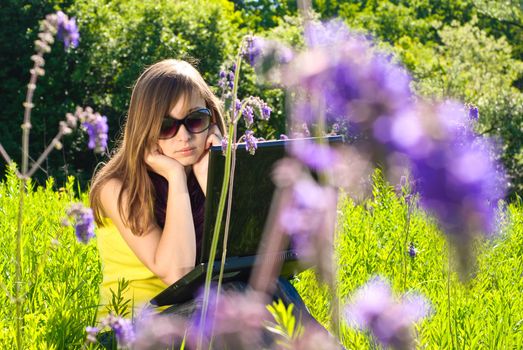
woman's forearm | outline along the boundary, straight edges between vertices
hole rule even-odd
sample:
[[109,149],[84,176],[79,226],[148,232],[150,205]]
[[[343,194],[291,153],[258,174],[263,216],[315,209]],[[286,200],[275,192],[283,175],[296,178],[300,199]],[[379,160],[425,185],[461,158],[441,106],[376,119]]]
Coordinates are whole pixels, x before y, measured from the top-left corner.
[[155,258],[156,271],[159,278],[168,284],[172,283],[188,272],[194,267],[196,254],[196,247],[195,232],[192,214],[190,199],[187,187],[187,182],[185,173],[176,173],[168,178],[169,186],[166,210],[166,218],[164,228],[156,251]]

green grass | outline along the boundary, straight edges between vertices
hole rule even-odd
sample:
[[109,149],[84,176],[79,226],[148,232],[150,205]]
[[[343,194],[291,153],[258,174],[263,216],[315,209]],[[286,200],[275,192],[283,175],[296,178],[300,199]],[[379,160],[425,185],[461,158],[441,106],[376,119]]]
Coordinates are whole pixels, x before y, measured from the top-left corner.
[[[459,282],[456,274],[452,271],[450,287],[450,318],[447,293],[448,261],[447,243],[432,220],[415,206],[410,216],[407,239],[407,206],[403,197],[396,195],[393,189],[378,179],[375,185],[373,198],[359,205],[344,197],[339,206],[338,235],[336,246],[340,298],[344,301],[360,286],[373,276],[380,275],[389,279],[395,292],[399,294],[409,291],[418,291],[429,299],[433,307],[433,314],[417,326],[419,349],[523,349],[523,209],[520,201],[507,206],[510,223],[500,235],[490,241],[477,243],[478,261],[476,277],[466,284]],[[51,180],[46,187],[32,188],[27,195],[23,229],[24,349],[81,348],[85,337],[85,327],[93,324],[98,300],[98,286],[101,280],[100,265],[95,240],[87,245],[77,244],[72,228],[59,225],[66,208],[71,201],[86,201],[85,195],[80,198],[73,198],[73,179],[62,190],[55,191]],[[15,306],[10,297],[14,290],[14,258],[18,195],[17,181],[12,175],[0,185],[0,281],[3,287],[0,294],[0,349],[15,348]],[[315,317],[325,325],[329,324],[329,308],[330,298],[325,287],[319,286],[312,270],[299,275],[295,284]],[[342,340],[349,349],[363,349],[370,347],[369,340],[361,333],[342,326]],[[408,245],[412,240],[419,253],[413,260],[406,254]]]
[[[393,189],[378,178],[374,188],[374,198],[358,205],[346,198],[340,204],[336,249],[338,265],[337,277],[339,294],[342,301],[347,301],[355,290],[374,276],[379,275],[387,278],[398,295],[413,291],[421,293],[430,300],[433,310],[432,315],[417,325],[419,349],[523,349],[523,210],[520,202],[509,205],[507,212],[511,222],[493,240],[476,242],[478,260],[475,278],[466,283],[459,282],[455,269],[451,267],[450,284],[448,284],[449,258],[447,242],[431,219],[422,211],[414,206],[410,219],[407,240],[407,206],[403,197],[397,196]],[[314,316],[325,325],[329,325],[328,306],[330,302],[326,288],[319,286],[313,272],[307,271],[299,276],[296,286]],[[350,349],[371,348],[368,339],[360,332],[344,327],[342,331],[343,343]],[[413,242],[419,253],[414,259],[407,255],[408,242]],[[448,287],[450,287],[450,310],[449,308]]]

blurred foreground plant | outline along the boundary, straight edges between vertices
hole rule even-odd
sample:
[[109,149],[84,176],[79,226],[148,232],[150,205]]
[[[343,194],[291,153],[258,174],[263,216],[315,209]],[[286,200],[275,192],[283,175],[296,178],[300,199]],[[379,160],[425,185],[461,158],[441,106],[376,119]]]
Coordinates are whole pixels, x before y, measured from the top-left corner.
[[[332,235],[336,219],[335,209],[328,209],[329,188],[342,188],[357,201],[369,195],[369,179],[375,166],[382,168],[390,182],[398,183],[401,177],[411,172],[415,191],[419,193],[421,205],[436,218],[457,252],[458,270],[463,281],[469,279],[474,262],[473,239],[479,234],[490,235],[495,229],[494,224],[499,200],[505,196],[506,180],[499,160],[499,151],[495,142],[475,133],[473,127],[478,110],[452,101],[436,102],[422,100],[411,92],[411,76],[389,56],[379,51],[368,38],[351,33],[342,21],[334,20],[326,23],[305,22],[306,49],[289,56],[281,44],[261,39],[255,41],[259,58],[255,61],[257,70],[269,80],[285,87],[290,101],[288,115],[291,135],[310,131],[312,135],[321,137],[335,130],[344,130],[350,143],[334,148],[322,142],[322,138],[304,140],[291,146],[288,154],[294,159],[283,161],[275,172],[276,184],[280,191],[273,204],[279,213],[267,233],[277,239],[283,231],[289,235],[305,260],[316,265],[321,278],[331,286],[332,330],[337,334],[339,313],[336,288],[333,278]],[[396,340],[376,333],[377,328],[367,325],[375,338],[393,347],[409,348],[410,341]],[[277,58],[283,53],[292,59],[284,63]],[[318,173],[318,180],[313,180],[309,172]]]

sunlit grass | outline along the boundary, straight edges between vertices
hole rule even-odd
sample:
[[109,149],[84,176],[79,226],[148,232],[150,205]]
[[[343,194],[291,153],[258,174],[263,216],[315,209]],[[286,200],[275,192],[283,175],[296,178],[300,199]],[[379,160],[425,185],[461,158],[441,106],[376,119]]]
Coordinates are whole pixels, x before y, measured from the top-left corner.
[[[397,294],[415,290],[430,299],[433,307],[432,315],[416,327],[419,333],[418,348],[435,349],[447,348],[462,349],[523,349],[523,210],[520,202],[513,203],[507,207],[511,223],[499,236],[490,241],[478,243],[478,267],[476,277],[467,284],[459,282],[455,273],[451,273],[450,296],[450,324],[448,314],[447,281],[448,264],[447,243],[431,219],[415,207],[410,217],[408,236],[405,240],[407,224],[407,206],[403,197],[397,195],[393,189],[379,180],[374,187],[374,198],[358,205],[344,197],[339,207],[338,237],[336,244],[339,290],[342,301],[372,276],[379,275],[389,279]],[[100,264],[95,241],[87,245],[77,243],[72,228],[59,225],[70,201],[86,201],[85,194],[79,199],[74,197],[72,180],[62,189],[54,191],[52,180],[44,187],[28,190],[24,217],[23,268],[25,300],[24,305],[24,344],[26,348],[43,349],[81,348],[85,338],[85,327],[94,323],[101,277]],[[18,198],[17,180],[11,175],[0,187],[0,271],[3,288],[0,294],[0,349],[14,348],[15,324],[14,304],[10,298],[14,287],[14,254]],[[329,324],[329,298],[325,288],[318,287],[313,273],[308,271],[299,275],[295,284],[315,317],[325,325]],[[363,333],[342,327],[342,339],[347,348],[369,348],[369,342]],[[409,242],[414,243],[418,253],[414,259],[407,252]]]

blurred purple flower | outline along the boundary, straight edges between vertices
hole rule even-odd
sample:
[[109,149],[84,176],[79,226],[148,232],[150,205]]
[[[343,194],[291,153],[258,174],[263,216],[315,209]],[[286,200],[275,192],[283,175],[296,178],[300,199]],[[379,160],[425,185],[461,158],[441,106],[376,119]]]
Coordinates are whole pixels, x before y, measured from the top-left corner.
[[225,157],[225,155],[227,151],[228,144],[228,140],[227,137],[223,137],[221,140],[221,145],[222,153]]
[[336,45],[350,39],[355,35],[349,31],[343,20],[336,19],[331,21],[323,23],[311,22],[306,26],[304,35],[306,43],[310,49],[315,47]]
[[268,120],[270,117],[272,110],[268,105],[264,103],[261,107],[261,118],[265,120]]
[[254,66],[262,53],[263,50],[264,40],[258,37],[252,36],[250,35],[245,38],[245,44],[243,52],[244,56],[247,58],[250,65]]
[[310,139],[304,139],[290,143],[289,152],[310,168],[317,171],[325,170],[333,167],[338,160],[336,151],[327,144],[320,144]]
[[280,135],[279,139],[282,140],[287,140],[288,138],[288,136],[284,134],[280,134]]
[[252,155],[254,155],[256,151],[257,147],[257,138],[254,136],[253,131],[249,130],[246,130],[245,133],[246,150]]
[[497,160],[499,152],[495,144],[487,138],[477,135],[470,129],[464,128],[462,108],[458,105],[448,104],[442,104],[437,108],[435,118],[444,129],[438,134],[423,136],[425,146],[422,151],[408,148],[403,149],[411,158],[414,177],[418,179],[416,189],[421,193],[421,204],[427,209],[436,215],[446,232],[456,235],[469,235],[477,232],[492,233],[495,227],[495,216],[498,201],[504,197],[506,188],[505,174],[501,165]]
[[112,328],[115,334],[119,347],[129,347],[133,343],[136,338],[133,326],[130,320],[119,317],[117,317],[115,321],[111,324],[111,328]]
[[[204,345],[212,336],[214,348],[247,349],[259,348],[260,344],[264,322],[270,319],[270,314],[265,305],[265,301],[262,295],[251,290],[243,291],[221,291],[218,297],[215,287],[211,291],[206,319],[202,321],[200,309],[195,312],[189,326],[187,339],[189,345],[196,345],[198,332],[203,331],[204,341]],[[204,299],[201,292],[197,300]]]
[[136,339],[135,332],[131,320],[125,319],[119,316],[116,316],[111,313],[100,321],[100,329],[110,327],[114,333],[118,344],[118,348],[126,347],[130,347]]
[[340,350],[344,348],[337,342],[335,337],[331,335],[328,331],[318,326],[314,325],[305,325],[305,328],[303,334],[292,341],[292,344],[290,344],[290,349],[297,350]]
[[[299,179],[294,178],[290,184],[288,180],[282,182],[290,186],[290,196],[280,213],[279,223],[291,240],[293,249],[297,252],[300,259],[307,263],[312,263],[316,265],[321,276],[328,281],[332,276],[332,267],[330,262],[332,255],[332,242],[336,219],[337,193],[334,188],[320,186],[309,175],[301,174]],[[280,179],[275,179],[278,183],[282,183],[281,175],[297,171],[293,168],[285,169],[285,167],[294,167],[292,163],[281,163],[274,175],[280,174]]]
[[70,18],[61,11],[56,12],[57,18],[57,37],[64,42],[64,47],[67,48],[71,47],[76,48],[79,42],[79,34],[78,29],[76,24],[76,20],[74,17]]
[[90,116],[87,120],[82,123],[82,125],[86,130],[89,137],[88,148],[93,149],[97,152],[103,153],[107,147],[107,143],[108,135],[107,136],[108,129],[107,118],[106,116],[102,116],[97,113]]
[[[82,243],[87,244],[91,239],[95,237],[94,228],[94,219],[92,209],[84,207],[82,203],[74,203],[67,209],[66,213],[69,218],[72,218],[75,223],[75,233],[78,241]],[[70,221],[64,220],[62,223],[68,226]]]
[[144,309],[138,316],[134,318],[136,333],[136,338],[133,344],[133,349],[148,350],[164,349],[168,348],[177,349],[181,348],[186,332],[188,325],[188,320],[184,317],[171,314],[166,315],[160,314],[153,310],[149,309]]
[[248,127],[252,125],[254,121],[254,112],[253,108],[250,105],[246,105],[243,109],[242,114],[244,118],[247,127]]
[[95,343],[97,342],[97,338],[96,338],[100,330],[96,327],[87,326],[86,329],[86,342],[89,343]]
[[376,340],[385,347],[391,347],[401,349],[411,349],[413,344],[412,324],[427,316],[430,311],[430,306],[427,300],[419,295],[414,295],[404,296],[401,301],[397,302],[394,300],[390,286],[383,280],[379,278],[374,278],[361,288],[353,295],[351,303],[347,305],[345,316],[349,325],[361,330],[368,329]]

